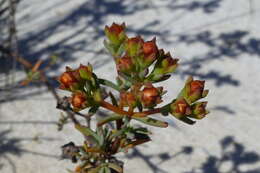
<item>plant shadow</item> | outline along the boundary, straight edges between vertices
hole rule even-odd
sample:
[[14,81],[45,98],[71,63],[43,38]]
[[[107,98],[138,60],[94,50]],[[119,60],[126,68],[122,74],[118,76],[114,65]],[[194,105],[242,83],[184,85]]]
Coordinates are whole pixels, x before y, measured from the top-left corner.
[[[233,136],[227,136],[220,140],[221,154],[220,156],[211,155],[209,154],[206,161],[199,166],[195,168],[190,168],[193,170],[183,173],[232,173],[256,173],[260,172],[260,168],[255,168],[254,164],[259,163],[260,159],[260,155],[254,151],[250,151],[241,143],[236,141]],[[153,173],[172,173],[172,171],[167,170],[163,167],[162,163],[176,159],[176,157],[180,156],[184,157],[188,157],[193,154],[193,151],[197,148],[190,146],[184,146],[181,151],[174,154],[166,153],[162,153],[158,154],[150,155],[143,154],[141,150],[134,148],[132,152],[126,156],[129,159],[141,158],[145,164],[149,167],[149,171]],[[156,163],[152,160],[155,158],[161,160]],[[223,170],[223,166],[227,166],[225,164],[230,165],[225,169],[229,170]]]
[[[49,137],[43,137],[37,136],[29,138],[17,137],[9,137],[12,131],[10,130],[4,130],[0,131],[0,161],[1,159],[0,165],[0,171],[2,170],[1,169],[8,170],[10,169],[12,173],[16,173],[17,171],[16,164],[14,160],[13,162],[12,156],[21,157],[25,154],[37,155],[39,156],[57,159],[61,158],[60,157],[56,155],[51,154],[47,154],[41,151],[35,151],[26,149],[22,147],[22,142],[25,141],[33,141],[37,142],[42,141],[46,141],[51,142],[58,139],[53,138]],[[35,124],[39,123],[41,124],[45,122],[40,122],[33,121],[35,122],[31,122],[27,121],[29,122],[4,122],[2,123],[29,124]],[[48,124],[51,122],[46,122]]]

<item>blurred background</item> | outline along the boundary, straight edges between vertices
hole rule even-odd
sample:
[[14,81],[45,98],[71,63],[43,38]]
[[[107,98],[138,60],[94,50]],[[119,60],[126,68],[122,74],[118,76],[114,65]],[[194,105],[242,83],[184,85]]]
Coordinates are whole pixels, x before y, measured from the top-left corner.
[[[173,56],[180,59],[180,66],[170,81],[164,82],[169,94],[164,98],[169,100],[176,96],[184,84],[186,78],[191,74],[196,79],[206,80],[206,88],[211,90],[207,98],[210,112],[206,118],[192,126],[187,125],[171,117],[167,117],[170,127],[166,129],[150,128],[153,133],[151,142],[118,156],[125,162],[125,173],[255,173],[260,173],[260,114],[260,28],[260,0],[254,0],[43,0],[0,0],[0,45],[23,57],[32,63],[52,57],[58,57],[57,63],[48,70],[47,75],[51,78],[60,74],[68,65],[74,68],[81,63],[86,65],[89,61],[94,67],[94,72],[104,78],[113,80],[116,75],[115,66],[111,58],[103,47],[104,34],[103,29],[114,22],[120,23],[125,22],[128,27],[127,32],[132,36],[141,35],[150,40],[156,36],[159,47],[171,52]],[[0,173],[60,173],[75,167],[70,161],[60,159],[61,152],[60,147],[64,144],[74,140],[79,146],[84,138],[69,125],[66,125],[62,131],[57,132],[57,122],[61,113],[56,108],[56,101],[51,93],[40,83],[23,86],[19,85],[26,75],[23,68],[4,51],[0,49]],[[54,79],[50,85],[57,87],[57,83]],[[67,94],[58,90],[59,95]]]

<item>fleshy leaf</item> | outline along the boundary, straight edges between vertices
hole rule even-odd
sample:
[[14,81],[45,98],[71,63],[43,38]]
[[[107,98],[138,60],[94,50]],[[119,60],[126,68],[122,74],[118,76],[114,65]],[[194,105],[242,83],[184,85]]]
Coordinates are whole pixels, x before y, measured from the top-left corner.
[[98,126],[101,126],[109,122],[122,119],[124,117],[122,116],[117,115],[114,115],[107,117],[98,122]]
[[120,89],[117,85],[112,82],[108,80],[99,78],[98,81],[100,84],[110,87],[118,91],[120,91]]
[[120,166],[114,163],[108,163],[108,167],[109,167],[118,172],[119,173],[123,173],[123,168]]
[[78,124],[77,125],[76,123],[75,128],[80,131],[83,135],[88,136],[89,136],[93,137],[98,144],[102,143],[101,142],[101,138],[93,131],[89,128],[85,126],[82,126]]
[[155,119],[148,117],[134,117],[132,118],[143,123],[153,126],[165,128],[168,127],[168,123],[166,122]]
[[186,117],[181,117],[183,118],[178,119],[186,123],[187,124],[192,125],[196,123],[196,122]]

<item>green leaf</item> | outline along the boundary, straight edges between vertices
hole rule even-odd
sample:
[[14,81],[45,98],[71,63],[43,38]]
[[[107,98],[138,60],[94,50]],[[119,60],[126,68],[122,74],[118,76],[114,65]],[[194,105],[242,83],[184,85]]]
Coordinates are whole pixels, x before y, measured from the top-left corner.
[[183,118],[178,119],[186,123],[187,124],[192,125],[196,123],[196,122],[186,117],[181,117]]
[[100,145],[102,142],[100,137],[93,131],[89,128],[85,126],[82,126],[78,124],[77,125],[76,123],[75,128],[80,131],[83,135],[88,136],[90,136],[94,138],[94,139],[97,143],[98,144]]
[[98,122],[98,126],[101,126],[109,122],[122,119],[123,117],[124,116],[120,116],[115,114],[114,115],[107,117]]
[[114,106],[118,106],[117,101],[113,94],[110,92],[109,91],[109,95],[111,99],[112,103]]
[[50,56],[51,61],[50,62],[51,66],[52,65],[56,64],[59,57],[57,57],[59,56],[54,54]]
[[109,167],[118,172],[119,173],[123,173],[123,168],[120,166],[114,163],[108,163],[108,167]]
[[150,82],[150,81],[154,83],[156,83],[164,81],[170,78],[171,76],[171,74],[161,75],[154,75],[152,74],[145,79],[146,82]]
[[90,72],[89,72],[84,69],[79,69],[80,77],[86,80],[90,80],[92,76]]
[[137,82],[132,78],[123,73],[119,73],[120,76],[126,80],[123,82],[130,83],[131,83],[131,86],[134,82],[135,83]]
[[108,43],[105,39],[104,41],[104,45],[105,47],[109,52],[110,54],[114,55],[115,53],[114,49],[112,44]]
[[103,146],[104,142],[104,132],[102,127],[98,127],[97,130],[97,134],[99,137],[99,142],[100,146]]
[[146,124],[149,125],[159,127],[165,128],[168,127],[168,123],[163,121],[158,120],[148,117],[131,117],[134,119],[141,122]]
[[128,129],[127,128],[123,128],[120,130],[118,130],[110,136],[111,141],[112,139],[117,137],[125,133]]
[[134,129],[136,133],[149,135],[150,133],[151,135],[151,132],[147,130],[149,129],[141,127],[139,128]]
[[88,112],[88,115],[91,115],[89,116],[93,115],[98,111],[99,107],[100,106],[96,105],[92,107],[91,107]]
[[34,71],[31,71],[27,72],[27,78],[30,80],[39,80],[40,78],[40,72],[39,71],[33,72]]
[[99,171],[99,173],[111,173],[110,169],[107,167],[102,167]]
[[117,56],[121,56],[125,50],[125,44],[121,44],[117,50],[116,55]]
[[98,81],[100,84],[110,87],[118,91],[120,91],[120,90],[119,86],[118,86],[112,82],[108,80],[100,78],[99,77]]
[[147,139],[139,139],[135,141],[133,141],[129,143],[125,146],[124,147],[125,152],[126,151],[131,148],[135,147],[135,146],[143,144],[150,141],[152,139],[149,138],[145,138]]
[[99,165],[98,167],[90,169],[88,172],[89,173],[99,173],[99,171],[101,168]]

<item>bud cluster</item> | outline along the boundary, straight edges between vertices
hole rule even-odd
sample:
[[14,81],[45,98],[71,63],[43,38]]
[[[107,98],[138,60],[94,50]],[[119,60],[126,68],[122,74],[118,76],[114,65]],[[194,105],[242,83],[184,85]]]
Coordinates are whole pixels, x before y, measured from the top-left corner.
[[204,90],[204,85],[205,81],[197,80],[193,80],[193,78],[189,77],[186,82],[186,83],[184,87],[180,93],[177,99],[173,101],[173,102],[170,106],[171,110],[171,114],[177,118],[191,124],[195,123],[191,120],[187,118],[191,118],[200,119],[206,117],[204,116],[210,112],[206,109],[207,102],[196,102],[196,101],[205,97],[206,97],[209,91],[208,90]]
[[[108,41],[105,41],[105,45],[112,55],[114,55],[115,60],[118,73],[121,74],[121,73],[135,81],[144,82],[142,81],[149,82],[156,82],[168,79],[170,75],[170,73],[174,72],[178,65],[178,59],[173,58],[170,53],[166,53],[161,49],[159,49],[156,42],[156,37],[149,41],[144,41],[142,37],[138,36],[130,38],[127,37],[125,33],[125,24],[119,25],[114,23],[112,26],[106,26],[106,34],[108,38]],[[149,67],[153,64],[153,69],[149,75]],[[117,39],[115,42],[115,37]],[[121,35],[121,37],[118,36]]]
[[155,87],[150,83],[146,83],[143,87],[143,89],[141,88],[142,86],[138,84],[137,84],[132,87],[131,87],[130,91],[124,91],[120,93],[120,105],[123,107],[127,107],[134,108],[138,106],[142,109],[145,108],[153,108],[157,106],[157,104],[162,103],[163,87]]
[[[94,73],[91,65],[81,65],[76,69],[72,69],[67,67],[65,72],[59,77],[60,89],[70,91],[72,96],[68,99],[74,111],[80,111],[90,107],[89,112],[92,116],[101,107],[114,113],[106,116],[97,122],[95,131],[88,127],[80,124],[72,114],[72,119],[76,128],[86,137],[83,146],[65,145],[62,149],[66,149],[68,157],[75,162],[81,160],[82,164],[77,167],[75,172],[85,173],[96,172],[104,172],[108,173],[112,170],[119,173],[123,172],[122,165],[118,162],[114,163],[114,155],[119,152],[126,151],[131,148],[144,143],[150,141],[149,132],[146,128],[135,127],[131,126],[130,121],[135,120],[147,125],[164,128],[168,126],[168,123],[150,116],[150,115],[159,113],[165,116],[170,114],[176,118],[188,124],[193,124],[196,122],[191,119],[203,119],[209,112],[206,108],[207,102],[199,100],[207,96],[209,90],[204,90],[205,81],[195,80],[191,77],[188,78],[183,88],[177,97],[171,102],[160,107],[163,102],[163,96],[166,92],[162,86],[157,87],[155,83],[169,79],[178,66],[178,59],[172,57],[170,53],[158,48],[155,38],[146,42],[141,36],[129,38],[125,31],[126,27],[124,23],[120,24],[113,23],[111,26],[105,26],[105,33],[108,39],[103,42],[105,46],[113,57],[118,75],[117,78],[117,84],[105,79],[98,78]],[[107,101],[103,91],[100,87],[102,85],[112,88],[118,92],[118,100],[112,91],[105,95],[111,97],[111,103]],[[102,125],[115,122],[116,123],[110,127]]]
[[94,105],[98,103],[95,103],[96,100],[95,96],[100,93],[98,84],[95,78],[95,74],[93,72],[92,67],[90,64],[86,66],[82,65],[81,65],[76,69],[71,69],[70,67],[66,67],[66,72],[62,73],[58,80],[60,82],[60,86],[59,88],[63,90],[66,90],[72,93],[72,95],[69,99],[72,106],[75,111],[78,111]]

